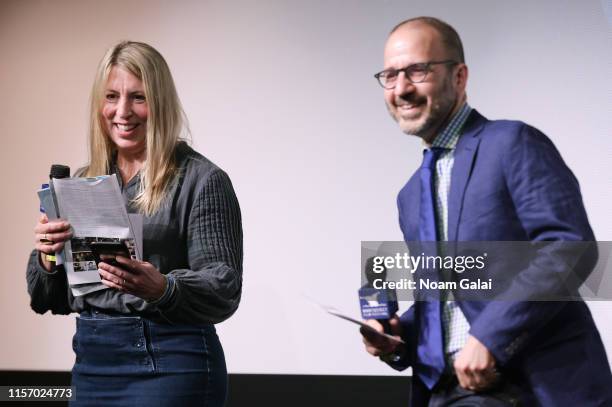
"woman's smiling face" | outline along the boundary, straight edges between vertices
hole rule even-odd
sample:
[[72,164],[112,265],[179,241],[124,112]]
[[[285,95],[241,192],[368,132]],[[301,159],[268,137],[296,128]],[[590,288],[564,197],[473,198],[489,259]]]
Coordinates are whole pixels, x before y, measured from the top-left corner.
[[104,94],[104,99],[101,112],[103,117],[107,134],[121,155],[140,155],[146,148],[146,132],[148,113],[148,106],[142,81],[127,70],[118,66],[111,68]]

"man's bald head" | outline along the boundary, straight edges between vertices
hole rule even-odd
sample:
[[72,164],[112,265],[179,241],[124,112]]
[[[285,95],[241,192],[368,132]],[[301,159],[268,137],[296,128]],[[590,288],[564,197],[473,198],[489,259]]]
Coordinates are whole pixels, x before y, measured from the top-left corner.
[[409,26],[412,28],[419,25],[424,25],[432,28],[436,30],[440,36],[443,45],[447,53],[448,58],[458,62],[465,63],[465,60],[463,46],[460,38],[456,30],[450,25],[443,21],[433,17],[422,16],[420,17],[412,18],[401,22],[394,27],[389,34],[389,37],[397,31],[401,30]]

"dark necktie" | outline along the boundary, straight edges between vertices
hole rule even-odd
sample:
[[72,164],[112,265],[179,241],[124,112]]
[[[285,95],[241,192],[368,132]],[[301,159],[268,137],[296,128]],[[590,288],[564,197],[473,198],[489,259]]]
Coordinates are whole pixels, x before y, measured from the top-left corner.
[[[420,366],[417,370],[419,377],[428,388],[432,389],[439,379],[445,367],[440,301],[428,294],[424,300],[419,303],[419,339],[417,345],[417,355]],[[420,169],[420,178],[421,190],[419,236],[421,242],[434,242],[438,240],[436,223],[434,199],[435,199],[433,176],[437,159],[444,150],[440,148],[432,148],[424,151],[423,164]],[[426,255],[436,255],[436,244],[424,244]],[[427,270],[425,277],[433,280],[438,278],[434,271]]]

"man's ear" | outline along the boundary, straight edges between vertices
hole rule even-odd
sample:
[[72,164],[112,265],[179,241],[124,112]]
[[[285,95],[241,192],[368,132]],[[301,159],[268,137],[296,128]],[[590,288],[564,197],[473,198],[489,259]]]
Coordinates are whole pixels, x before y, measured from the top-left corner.
[[467,65],[463,63],[459,63],[455,69],[455,73],[453,77],[454,84],[456,88],[462,90],[460,91],[465,91],[467,85],[468,75],[468,69]]

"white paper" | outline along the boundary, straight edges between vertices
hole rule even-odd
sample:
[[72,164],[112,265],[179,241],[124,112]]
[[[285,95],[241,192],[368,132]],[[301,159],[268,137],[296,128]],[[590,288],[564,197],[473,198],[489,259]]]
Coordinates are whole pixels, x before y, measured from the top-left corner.
[[113,241],[125,243],[134,259],[142,259],[141,253],[142,239],[142,215],[128,216],[117,180],[115,175],[107,176],[91,178],[76,178],[54,179],[52,187],[57,200],[59,216],[70,223],[73,231],[73,237],[65,244],[65,267],[69,283],[72,289],[73,295],[77,296],[108,287],[102,285],[94,257],[89,246],[90,242],[101,241]]
[[310,302],[319,307],[329,314],[344,320],[351,322],[360,326],[366,329],[374,334],[382,336],[390,340],[390,341],[405,344],[403,340],[397,337],[384,333],[379,332],[361,320],[352,317],[344,313],[333,307],[319,303],[309,298],[308,299]]

